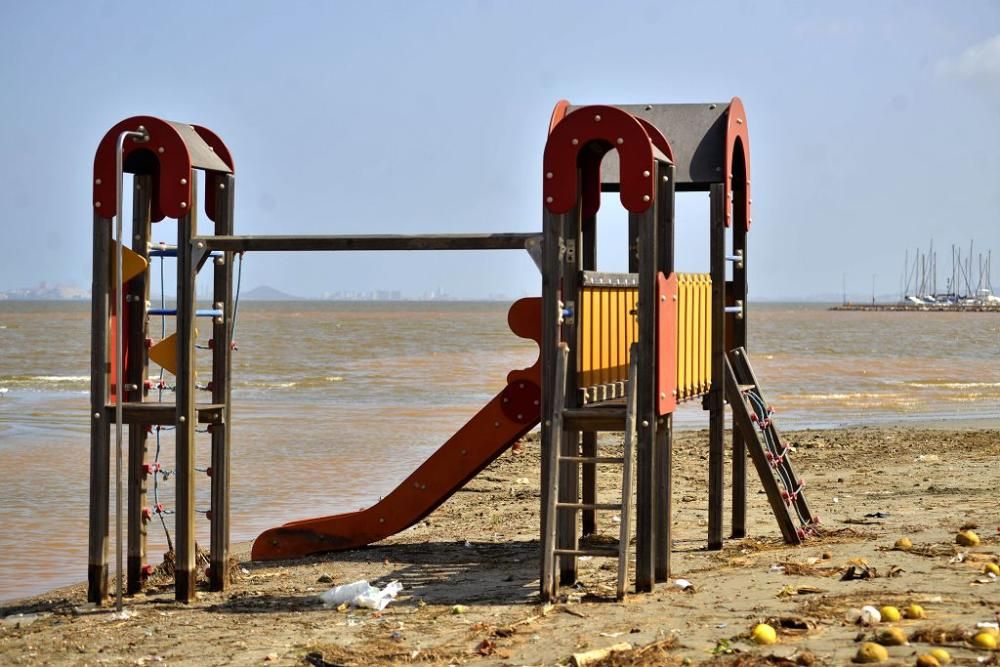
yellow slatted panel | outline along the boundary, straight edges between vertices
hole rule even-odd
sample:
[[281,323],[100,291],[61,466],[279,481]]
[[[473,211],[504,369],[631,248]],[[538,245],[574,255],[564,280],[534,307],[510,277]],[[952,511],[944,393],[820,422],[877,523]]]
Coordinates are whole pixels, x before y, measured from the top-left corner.
[[591,303],[592,291],[585,289],[581,291],[579,309],[579,320],[578,324],[580,335],[577,369],[579,378],[578,386],[588,386],[591,382],[592,369],[591,356],[591,350],[592,338],[591,333],[592,307]]
[[609,367],[610,363],[610,316],[611,298],[610,291],[602,288],[599,292],[601,303],[601,334],[599,339],[600,347],[600,356],[599,367],[600,371],[599,382],[604,383],[609,382],[611,375]]
[[706,274],[704,287],[705,293],[705,306],[703,318],[703,338],[705,342],[704,351],[704,390],[707,392],[711,385],[712,369],[711,347],[712,333],[712,281],[710,275]]
[[608,341],[609,349],[609,373],[608,382],[614,382],[618,380],[619,373],[618,368],[620,364],[619,353],[619,341],[617,340],[618,326],[618,322],[621,315],[619,306],[620,298],[620,291],[617,287],[609,290],[610,305],[609,322],[609,337]]
[[705,369],[704,364],[704,351],[706,347],[706,342],[702,334],[704,322],[705,307],[704,276],[699,274],[695,276],[694,322],[697,334],[695,338],[692,362],[696,369],[692,390],[699,393],[704,390]]

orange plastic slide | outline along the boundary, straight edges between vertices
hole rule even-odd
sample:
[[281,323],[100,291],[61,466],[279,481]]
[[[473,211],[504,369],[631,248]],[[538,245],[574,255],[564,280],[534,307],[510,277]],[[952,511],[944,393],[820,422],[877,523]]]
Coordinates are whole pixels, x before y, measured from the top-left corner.
[[[311,554],[352,549],[382,540],[419,522],[463,486],[538,423],[540,415],[540,364],[537,360],[530,368],[509,372],[507,386],[397,487],[373,506],[361,511],[291,522],[265,531],[254,541],[251,558],[256,561],[300,558]],[[541,343],[541,304],[539,298],[526,298],[513,303],[508,314],[509,327],[516,335]]]

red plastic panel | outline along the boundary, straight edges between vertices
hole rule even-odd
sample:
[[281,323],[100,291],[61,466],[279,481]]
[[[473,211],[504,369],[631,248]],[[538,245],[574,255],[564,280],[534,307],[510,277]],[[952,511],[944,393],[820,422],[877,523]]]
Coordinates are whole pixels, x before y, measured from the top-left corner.
[[[545,176],[543,186],[545,205],[551,213],[566,213],[576,204],[578,193],[578,167],[587,168],[583,179],[599,179],[599,157],[611,149],[618,150],[620,166],[620,197],[623,205],[629,212],[645,212],[653,204],[656,189],[653,180],[653,153],[651,140],[642,124],[632,115],[615,107],[596,105],[580,108],[567,115],[553,128],[545,147],[543,163]],[[587,159],[580,162],[577,157],[584,148],[588,148]],[[589,193],[593,191],[592,181],[585,189]]]
[[662,416],[673,412],[677,404],[676,390],[677,372],[677,276],[673,272],[667,278],[660,272],[658,276],[657,340],[658,372],[658,415]]
[[191,199],[191,159],[185,143],[175,129],[165,121],[151,116],[136,116],[121,121],[107,132],[98,147],[94,162],[94,211],[103,217],[112,219],[116,214],[116,142],[122,131],[137,131],[142,125],[150,135],[147,142],[137,142],[131,139],[125,141],[123,151],[126,162],[131,153],[138,150],[149,150],[159,162],[159,177],[154,187],[153,202],[154,219],[158,220],[165,216],[179,218],[187,213],[187,207]]
[[[727,114],[724,167],[724,182],[726,202],[732,201],[731,196],[733,189],[733,174],[735,151],[738,141],[742,147],[745,172],[746,208],[745,212],[746,230],[750,230],[751,222],[750,163],[749,138],[746,115],[742,102],[738,97],[734,97],[731,101]],[[728,203],[725,207],[725,224],[728,228],[732,223],[732,214]]]
[[[211,130],[199,125],[192,125],[199,136],[204,140],[229,168],[235,175],[235,167],[233,159],[228,148],[218,135]],[[205,212],[209,219],[217,221],[218,217],[215,208],[216,199],[214,195],[222,181],[222,175],[212,171],[206,171],[206,193],[204,205]]]

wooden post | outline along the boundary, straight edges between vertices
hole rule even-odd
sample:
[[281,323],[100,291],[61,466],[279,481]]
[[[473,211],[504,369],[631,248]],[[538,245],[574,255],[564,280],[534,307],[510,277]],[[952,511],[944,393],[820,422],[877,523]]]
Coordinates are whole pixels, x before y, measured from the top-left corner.
[[[596,215],[581,217],[581,247],[579,251],[583,270],[597,270],[596,223]],[[597,502],[597,486],[596,465],[592,463],[584,463],[581,470],[582,484],[581,496],[583,504],[593,504]],[[584,431],[581,437],[581,452],[584,457],[592,457],[597,455],[597,445],[598,435],[596,431]],[[597,528],[597,513],[591,509],[584,509],[582,513],[581,535],[590,535],[595,533]],[[581,309],[581,304],[577,304],[577,309]]]
[[[579,206],[562,217],[562,237],[566,247],[562,260],[562,300],[569,315],[562,318],[561,339],[569,344],[569,352],[566,363],[566,384],[564,405],[554,408],[573,407],[579,406],[579,396],[577,376],[579,343],[578,336],[579,285],[581,262],[581,231]],[[580,499],[580,465],[574,461],[565,461],[559,465],[559,501],[565,503],[577,503]],[[575,510],[561,510],[557,515],[557,548],[575,550],[579,544],[579,511]],[[577,579],[577,557],[572,555],[560,555],[559,559],[560,575],[560,585],[573,585]],[[565,429],[562,438],[562,456],[579,456],[580,431]]]
[[[146,503],[147,480],[144,468],[147,436],[145,424],[131,423],[128,427],[128,493],[127,516],[127,594],[134,594],[142,588],[142,568],[146,559],[147,532],[142,510]],[[149,268],[129,281],[127,292],[131,300],[128,306],[129,327],[128,344],[129,356],[125,371],[125,382],[136,388],[121,392],[130,402],[142,402],[144,394],[144,383],[148,373],[148,356],[144,341],[148,335],[145,305],[149,296]],[[133,186],[132,249],[149,260],[147,244],[151,225],[150,209],[152,177],[148,175],[135,175]]]
[[656,353],[657,245],[656,204],[644,212],[629,214],[630,229],[635,229],[638,235],[638,270],[639,288],[638,311],[638,329],[637,448],[636,576],[636,592],[651,591],[655,581],[656,509],[656,496],[658,485],[656,466],[657,425],[656,414]]
[[[544,530],[548,521],[549,489],[549,472],[553,443],[552,422],[554,410],[562,410],[562,406],[554,406],[553,389],[555,385],[555,362],[560,342],[560,318],[561,256],[560,247],[564,216],[543,209],[542,316],[542,344],[540,349],[542,389],[541,421],[540,520],[541,545],[545,544]],[[546,575],[544,571],[540,573],[543,587]]]
[[[732,233],[732,248],[734,256],[742,253],[742,262],[734,262],[732,286],[735,300],[743,301],[743,313],[741,318],[734,317],[728,324],[732,325],[732,347],[748,349],[747,332],[748,312],[746,203],[747,195],[744,185],[733,180],[739,189],[734,190]],[[734,419],[732,433],[733,440],[732,453],[732,537],[737,538],[746,537],[746,441],[741,430]]]
[[[657,582],[666,581],[669,577],[672,545],[672,413],[659,418],[654,464],[657,483],[655,518],[656,532],[654,577]],[[674,166],[670,164],[660,164],[658,169],[657,212],[656,220],[658,249],[657,258],[658,271],[668,277],[674,270],[675,230],[674,226],[675,206]]]
[[110,425],[106,412],[108,393],[108,348],[110,268],[112,220],[95,214],[93,232],[92,292],[91,321],[90,482],[89,535],[88,562],[88,601],[101,604],[108,595],[108,562],[110,467]]
[[177,308],[176,323],[177,337],[176,416],[176,553],[175,596],[177,601],[188,602],[194,598],[196,581],[195,560],[194,497],[195,426],[198,418],[195,409],[194,354],[194,331],[196,303],[196,281],[197,267],[191,240],[197,231],[196,173],[192,171],[190,178],[192,198],[187,207],[188,213],[177,220],[177,285],[176,296]]
[[711,358],[712,364],[711,387],[707,396],[709,415],[709,464],[708,487],[709,498],[708,517],[708,550],[721,550],[723,540],[724,482],[724,414],[725,402],[724,379],[725,348],[724,309],[726,304],[725,283],[726,278],[724,200],[724,187],[722,183],[712,183],[710,187],[710,270],[712,282],[712,323]]
[[[231,348],[234,310],[232,300],[234,252],[227,252],[214,260],[213,307],[221,307],[224,316],[213,324],[212,385],[212,403],[224,405],[222,421],[212,424],[211,439],[211,527],[210,550],[211,554],[210,589],[214,591],[224,591],[229,583],[230,511],[231,362]],[[215,233],[220,236],[233,234],[234,200],[234,178],[231,174],[217,177],[217,192],[206,192],[206,197],[215,197]]]

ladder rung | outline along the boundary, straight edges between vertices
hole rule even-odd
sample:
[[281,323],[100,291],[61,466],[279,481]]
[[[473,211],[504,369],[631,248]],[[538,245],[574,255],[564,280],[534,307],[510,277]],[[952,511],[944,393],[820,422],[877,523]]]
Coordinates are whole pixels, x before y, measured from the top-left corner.
[[616,548],[609,548],[599,549],[595,548],[589,549],[554,549],[555,555],[570,556],[584,556],[607,557],[619,558],[619,550]]
[[558,509],[591,510],[621,510],[621,505],[614,503],[566,503],[560,502],[555,504]]
[[560,456],[559,461],[578,463],[609,464],[623,464],[625,460],[621,457],[582,456]]
[[568,408],[563,411],[563,421],[564,427],[569,429],[578,428],[582,430],[623,430],[625,425],[626,409],[620,406],[612,407],[594,407]]

